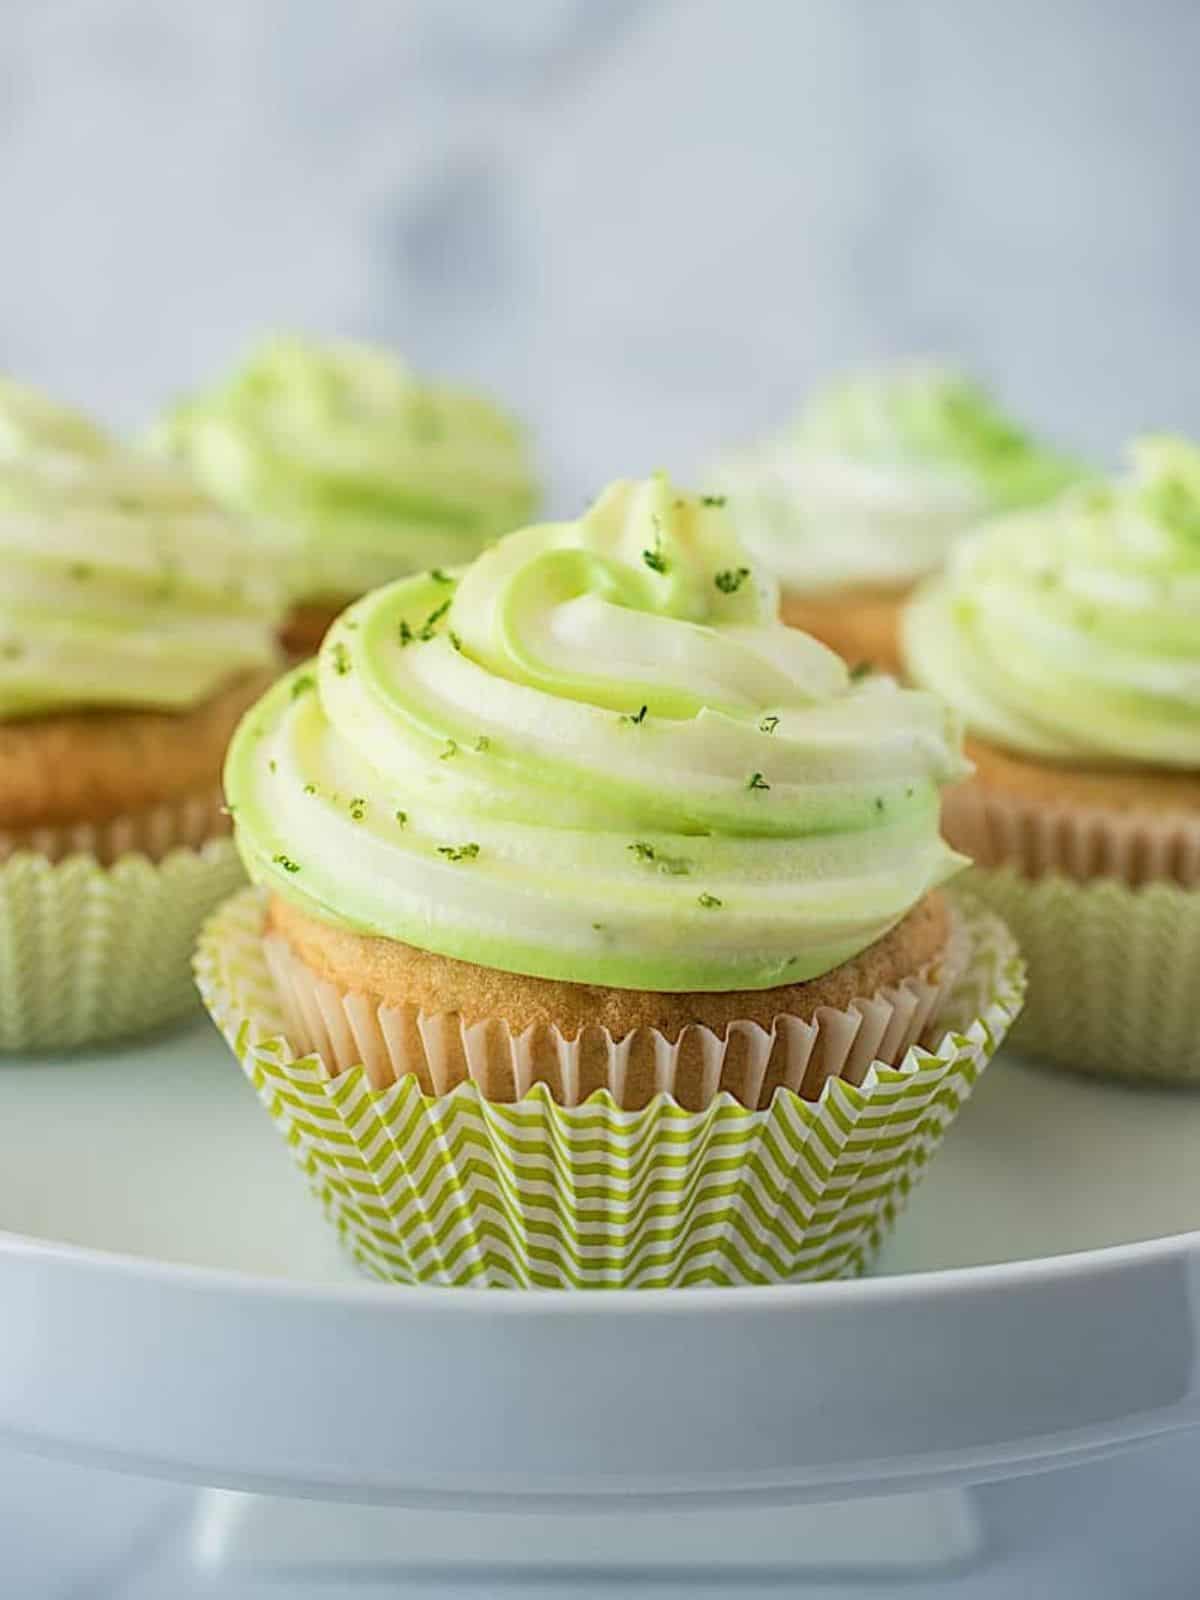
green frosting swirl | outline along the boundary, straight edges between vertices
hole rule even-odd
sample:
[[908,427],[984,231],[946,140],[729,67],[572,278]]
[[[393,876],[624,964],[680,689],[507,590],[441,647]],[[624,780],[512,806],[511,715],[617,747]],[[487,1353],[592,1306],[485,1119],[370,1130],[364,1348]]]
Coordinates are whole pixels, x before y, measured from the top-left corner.
[[283,600],[266,557],[247,550],[243,532],[177,471],[142,459],[110,439],[87,419],[10,380],[0,381],[0,719],[92,706],[176,709],[197,704],[242,671],[272,666],[277,660],[274,633]]
[[991,742],[1038,757],[1077,763],[1133,764],[1200,771],[1200,450],[1177,438],[1146,438],[1133,446],[1133,470],[1123,481],[1075,490],[1038,511],[998,519],[960,547],[944,577],[926,585],[907,610],[904,626],[906,658],[914,679],[944,696],[962,714],[970,729]]
[[742,536],[793,593],[808,593],[857,584],[904,585],[940,567],[952,543],[980,520],[1001,510],[1040,503],[1083,475],[1079,466],[1046,449],[1003,413],[983,388],[952,368],[912,365],[850,377],[819,392],[784,435],[726,460],[713,472],[714,482],[730,494]]
[[936,698],[881,680],[854,681],[839,656],[777,620],[775,586],[754,572],[718,502],[684,497],[663,478],[613,485],[579,522],[525,528],[488,550],[458,580],[438,572],[395,583],[354,605],[332,629],[318,661],[279,684],[245,720],[230,749],[225,785],[250,875],[326,920],[502,970],[618,987],[686,991],[766,988],[819,975],[864,949],[960,864],[938,835],[938,785],[963,773],[955,727]]
[[388,352],[350,343],[324,344],[283,337],[264,341],[226,382],[170,410],[150,431],[150,448],[186,462],[209,490],[286,548],[290,590],[296,599],[355,596],[403,574],[467,561],[493,539],[526,521],[536,507],[537,492],[523,435],[515,423],[485,399],[468,392],[422,381]]

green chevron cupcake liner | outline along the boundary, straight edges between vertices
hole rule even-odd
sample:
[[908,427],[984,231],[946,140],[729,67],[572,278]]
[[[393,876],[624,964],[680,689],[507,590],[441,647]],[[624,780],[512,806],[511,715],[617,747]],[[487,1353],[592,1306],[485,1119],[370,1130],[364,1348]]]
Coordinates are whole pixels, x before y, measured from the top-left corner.
[[[664,1093],[636,1112],[621,1109],[606,1089],[575,1106],[558,1105],[543,1082],[510,1104],[487,1100],[470,1079],[444,1094],[425,1094],[412,1073],[381,1090],[359,1066],[332,1075],[318,1053],[297,1057],[287,1039],[283,1006],[269,967],[263,940],[264,897],[253,889],[235,897],[212,918],[201,939],[195,970],[204,1000],[347,1249],[368,1272],[387,1281],[557,1288],[757,1283],[848,1276],[862,1271],[1022,1004],[1023,968],[1013,939],[993,913],[955,896],[966,958],[929,1033],[934,1046],[912,1045],[897,1068],[870,1064],[859,1083],[828,1076],[814,1100],[781,1087],[765,1111],[749,1111],[723,1091],[701,1112],[686,1111]],[[456,1019],[421,1018],[431,1038],[448,1019],[469,1051],[473,1032]]]
[[1200,975],[1200,888],[1159,881],[1134,888],[1112,877],[1080,882],[1058,872],[1032,880],[1009,868],[971,868],[962,882],[1007,922],[1020,945],[1029,970],[1029,999],[1013,1034],[1014,1045],[1035,1056],[1076,1071],[1147,1081],[1200,1083],[1200,1021],[1197,1016],[1196,991]]
[[92,854],[74,853],[57,860],[20,848],[0,864],[0,1051],[57,1051],[154,1029],[186,1013],[196,1005],[190,959],[204,919],[245,880],[232,840],[218,837],[198,848],[176,848],[156,862],[143,853],[127,853],[106,867]]

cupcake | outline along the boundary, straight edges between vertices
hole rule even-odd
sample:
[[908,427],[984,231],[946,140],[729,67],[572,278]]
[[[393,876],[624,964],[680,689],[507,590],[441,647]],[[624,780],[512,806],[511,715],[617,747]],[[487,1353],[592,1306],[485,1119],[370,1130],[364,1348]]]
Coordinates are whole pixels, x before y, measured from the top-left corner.
[[983,389],[953,369],[921,365],[868,373],[836,383],[817,395],[784,434],[722,462],[714,474],[714,486],[729,495],[741,538],[781,578],[784,621],[814,634],[853,663],[866,662],[892,672],[898,667],[897,622],[900,607],[917,580],[940,569],[957,538],[986,516],[1006,509],[1036,505],[1081,476],[1078,467],[1041,446],[1002,413]]
[[274,634],[283,604],[264,560],[246,554],[240,531],[177,471],[144,461],[118,446],[89,421],[21,385],[0,381],[0,1048],[71,1046],[156,1025],[190,1005],[189,958],[201,921],[242,879],[219,792],[222,758],[232,730],[279,670]]
[[1027,1049],[1064,1066],[1136,1077],[1200,1078],[1200,1031],[1196,1029],[1194,992],[1200,958],[1200,451],[1180,439],[1149,438],[1134,445],[1131,473],[1117,482],[1073,490],[1045,508],[996,520],[958,548],[947,572],[918,592],[903,618],[906,663],[915,681],[941,694],[965,718],[976,775],[946,797],[944,822],[949,839],[978,862],[972,886],[1010,919],[1030,963],[1031,995],[1018,1038]]
[[385,582],[422,570],[464,564],[493,539],[526,521],[536,506],[537,492],[525,440],[518,426],[498,408],[471,392],[424,381],[388,352],[363,345],[276,337],[263,342],[223,384],[175,406],[150,430],[150,447],[186,464],[214,496],[246,520],[286,573],[292,605],[283,640],[295,655],[313,652],[331,621],[349,601]]
[[438,571],[391,584],[350,608],[328,634],[318,662],[298,669],[247,716],[230,748],[225,783],[244,860],[257,887],[219,913],[202,940],[198,973],[207,1001],[350,1247],[376,1273],[394,1279],[553,1285],[758,1281],[856,1271],[1006,1027],[1020,988],[1012,944],[996,920],[940,888],[961,863],[938,835],[939,786],[963,773],[954,724],[934,697],[879,679],[857,683],[833,651],[777,621],[774,581],[756,572],[720,507],[681,494],[661,478],[613,485],[581,520],[517,531],[486,552],[457,581]]

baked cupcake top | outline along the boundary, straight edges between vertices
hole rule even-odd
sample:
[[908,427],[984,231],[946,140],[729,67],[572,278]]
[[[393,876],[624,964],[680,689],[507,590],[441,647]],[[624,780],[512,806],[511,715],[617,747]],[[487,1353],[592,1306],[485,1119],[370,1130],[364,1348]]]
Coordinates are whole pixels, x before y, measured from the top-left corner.
[[180,709],[199,703],[236,675],[275,664],[274,630],[281,612],[281,595],[266,558],[247,549],[243,532],[178,471],[144,460],[108,437],[88,419],[15,382],[0,379],[0,719],[90,707]]
[[225,787],[250,875],[324,920],[505,971],[625,988],[689,991],[767,988],[823,973],[870,945],[961,863],[938,835],[938,785],[963,774],[955,724],[934,697],[873,678],[855,682],[839,656],[777,620],[774,583],[755,572],[718,503],[682,495],[664,478],[613,484],[580,521],[531,527],[504,538],[460,576],[438,570],[385,587],[349,609],[330,632],[318,660],[279,683],[247,717],[230,748]]
[[953,541],[980,519],[999,510],[1041,502],[1081,476],[1080,468],[1046,449],[1002,413],[984,389],[951,368],[912,365],[850,377],[822,390],[783,434],[719,463],[712,480],[730,496],[740,535],[761,560],[777,571],[786,592],[812,595],[849,586],[903,587],[941,566]]
[[423,381],[391,354],[365,345],[278,337],[262,342],[226,381],[170,410],[150,431],[151,448],[185,462],[212,493],[286,548],[290,590],[295,599],[351,598],[394,578],[436,565],[465,563],[490,541],[528,520],[538,499],[525,439],[516,423],[484,398],[467,391]]
[[1077,489],[1036,511],[998,519],[959,546],[945,575],[922,588],[906,610],[903,627],[905,653],[912,676],[956,706],[971,731],[991,743],[1031,756],[1070,764],[1135,765],[1200,772],[1200,450],[1180,439],[1147,437],[1133,445],[1131,473],[1116,482]]

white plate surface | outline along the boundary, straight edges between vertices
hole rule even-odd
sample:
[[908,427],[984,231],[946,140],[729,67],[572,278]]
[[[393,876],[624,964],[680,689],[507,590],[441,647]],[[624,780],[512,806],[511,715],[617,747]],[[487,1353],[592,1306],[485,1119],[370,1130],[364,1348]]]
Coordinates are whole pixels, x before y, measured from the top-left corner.
[[667,1498],[747,1492],[809,1495],[1023,1468],[1200,1421],[1196,1389],[1200,1254],[1200,1097],[1095,1084],[1001,1060],[992,1065],[890,1243],[874,1279],[856,1284],[658,1294],[577,1295],[393,1289],[367,1283],[344,1261],[238,1068],[213,1030],[203,1024],[111,1055],[0,1065],[0,1430],[38,1445],[227,1483],[406,1500],[610,1495]]

